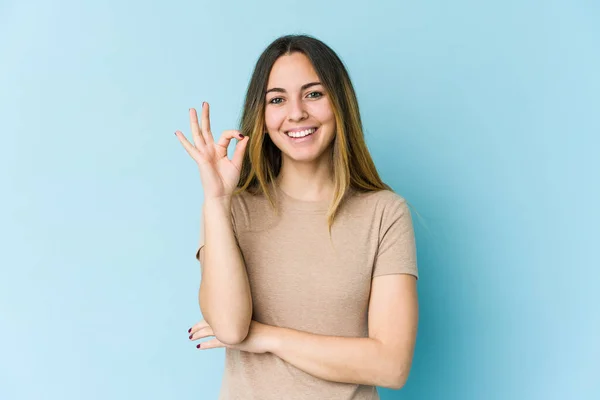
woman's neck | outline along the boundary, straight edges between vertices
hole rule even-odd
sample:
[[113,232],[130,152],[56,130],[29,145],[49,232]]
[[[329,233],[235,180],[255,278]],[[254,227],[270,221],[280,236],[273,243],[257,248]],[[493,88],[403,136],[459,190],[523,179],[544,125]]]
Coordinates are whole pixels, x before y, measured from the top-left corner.
[[333,196],[334,188],[333,174],[329,163],[301,163],[290,161],[292,162],[283,162],[281,170],[277,178],[277,183],[281,189],[289,196],[300,200],[311,201],[316,201],[329,200]]

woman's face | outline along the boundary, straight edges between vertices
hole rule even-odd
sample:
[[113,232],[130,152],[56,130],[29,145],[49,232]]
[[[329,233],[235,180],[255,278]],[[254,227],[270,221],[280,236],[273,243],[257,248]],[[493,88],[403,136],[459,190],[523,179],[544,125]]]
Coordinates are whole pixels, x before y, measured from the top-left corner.
[[327,94],[324,87],[319,83],[319,79],[310,61],[304,54],[296,52],[289,55],[281,56],[274,64],[269,77],[266,96],[265,121],[267,131],[272,141],[283,152],[281,157],[303,162],[312,162],[320,159],[332,142],[335,135],[336,124],[332,108]]

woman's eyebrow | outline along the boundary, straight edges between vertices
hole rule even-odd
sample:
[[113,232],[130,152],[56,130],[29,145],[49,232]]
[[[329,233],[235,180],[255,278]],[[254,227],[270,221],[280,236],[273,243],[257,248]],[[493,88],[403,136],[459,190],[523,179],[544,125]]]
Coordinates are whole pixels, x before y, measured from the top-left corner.
[[[269,93],[270,92],[276,92],[285,93],[286,91],[285,89],[275,87],[277,88],[272,88],[266,91],[265,94],[265,95]],[[310,83],[305,84],[301,87],[301,91],[302,91],[312,86],[319,85],[322,83],[318,82],[312,82]]]

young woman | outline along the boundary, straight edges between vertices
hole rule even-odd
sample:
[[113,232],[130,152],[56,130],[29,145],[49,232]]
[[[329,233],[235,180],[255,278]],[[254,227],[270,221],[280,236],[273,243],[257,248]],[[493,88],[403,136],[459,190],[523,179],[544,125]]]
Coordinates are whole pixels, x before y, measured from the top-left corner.
[[[402,388],[409,374],[416,337],[418,316],[416,248],[411,217],[406,201],[381,181],[365,143],[356,96],[347,71],[338,56],[325,43],[306,35],[288,35],[275,40],[260,56],[248,87],[240,130],[225,131],[216,143],[211,132],[208,103],[203,103],[200,125],[194,108],[189,111],[194,145],[177,130],[178,139],[198,165],[205,196],[197,257],[201,264],[200,306],[204,319],[188,330],[191,340],[214,337],[196,346],[200,349],[226,348],[226,363],[220,399],[289,399],[379,399],[376,387]],[[237,141],[231,161],[227,155],[227,147],[234,137]]]

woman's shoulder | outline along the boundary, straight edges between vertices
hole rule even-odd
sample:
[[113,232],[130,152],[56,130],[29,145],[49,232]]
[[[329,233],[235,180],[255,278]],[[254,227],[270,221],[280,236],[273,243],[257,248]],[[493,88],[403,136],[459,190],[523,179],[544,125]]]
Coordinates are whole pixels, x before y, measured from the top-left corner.
[[254,193],[245,189],[244,191],[237,192],[232,195],[232,212],[237,216],[247,216],[253,213],[263,214],[270,206],[269,201],[263,193]]
[[237,192],[232,195],[232,205],[237,205],[238,207],[243,206],[247,207],[261,204],[267,202],[266,196],[262,193],[255,193],[247,190]]
[[409,203],[404,196],[390,189],[382,189],[380,190],[356,192],[347,209],[351,215],[357,215],[363,218],[372,219],[379,221],[384,225],[391,221],[411,219],[411,208]]
[[232,197],[231,208],[234,221],[238,233],[260,230],[262,227],[267,226],[272,223],[275,215],[273,207],[264,193],[255,193],[247,190],[234,193]]
[[390,189],[385,189],[369,191],[360,191],[354,188],[352,191],[354,198],[360,201],[363,205],[375,208],[385,209],[388,208],[401,208],[407,206],[407,201],[405,197]]

